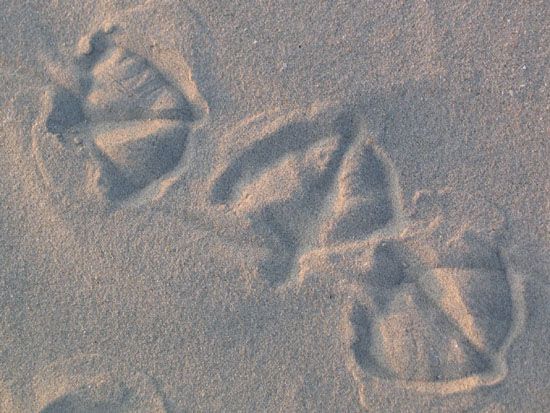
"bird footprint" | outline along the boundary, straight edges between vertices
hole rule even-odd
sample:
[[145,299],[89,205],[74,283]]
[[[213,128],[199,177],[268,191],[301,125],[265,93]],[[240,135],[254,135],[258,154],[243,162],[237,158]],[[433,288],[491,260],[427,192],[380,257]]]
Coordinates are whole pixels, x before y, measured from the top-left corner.
[[145,58],[116,43],[112,27],[98,30],[80,40],[73,63],[72,84],[56,84],[46,92],[41,114],[34,128],[33,152],[39,166],[39,170],[50,191],[62,198],[72,194],[72,199],[88,199],[93,203],[115,205],[149,196],[155,196],[173,171],[177,169],[184,152],[189,134],[205,114],[205,105],[197,93],[185,94],[182,89],[197,91],[193,84],[180,87]]
[[412,220],[405,210],[395,167],[384,152],[369,135],[361,121],[348,112],[329,106],[318,106],[285,114],[267,113],[249,119],[232,132],[231,147],[221,149],[220,166],[211,183],[210,201],[247,219],[251,230],[264,234],[272,242],[273,258],[266,260],[260,273],[270,286],[298,285],[317,275],[334,279],[339,289],[343,289],[349,302],[344,313],[344,332],[347,364],[360,389],[362,400],[367,397],[367,384],[376,381],[390,387],[447,393],[461,391],[499,382],[507,375],[506,352],[520,327],[524,312],[519,279],[507,266],[498,245],[469,229],[455,235],[442,249],[429,241],[438,225],[444,225],[445,219],[440,217],[425,224]]

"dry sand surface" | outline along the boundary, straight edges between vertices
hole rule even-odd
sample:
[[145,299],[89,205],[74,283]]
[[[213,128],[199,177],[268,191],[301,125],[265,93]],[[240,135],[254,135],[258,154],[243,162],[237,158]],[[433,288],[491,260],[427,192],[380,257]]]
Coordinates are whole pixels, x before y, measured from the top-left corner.
[[260,0],[256,1],[0,0],[0,412],[87,412],[550,412],[550,4],[546,1],[318,1]]

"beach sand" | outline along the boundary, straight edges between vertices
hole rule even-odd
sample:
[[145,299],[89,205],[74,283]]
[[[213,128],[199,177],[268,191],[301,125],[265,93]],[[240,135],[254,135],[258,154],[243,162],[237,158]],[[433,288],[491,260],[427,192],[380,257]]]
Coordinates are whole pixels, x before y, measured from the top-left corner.
[[550,412],[550,259],[550,9],[547,2],[319,1],[115,1],[3,1],[0,14],[0,343],[0,412],[7,412],[479,412]]

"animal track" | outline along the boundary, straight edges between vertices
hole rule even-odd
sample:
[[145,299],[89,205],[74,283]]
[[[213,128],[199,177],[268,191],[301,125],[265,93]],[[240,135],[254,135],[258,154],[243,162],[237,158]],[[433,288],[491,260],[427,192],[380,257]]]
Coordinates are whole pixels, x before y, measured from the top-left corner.
[[105,369],[104,363],[95,357],[82,356],[73,358],[47,366],[33,381],[33,386],[36,396],[40,413],[85,412],[165,412],[164,401],[148,378],[140,373],[135,373],[127,377],[122,378]]
[[148,60],[125,48],[118,46],[112,39],[111,29],[102,29],[80,40],[74,64],[77,81],[72,85],[58,85],[47,91],[42,113],[35,126],[33,148],[41,174],[54,192],[71,193],[79,198],[98,197],[109,203],[121,203],[132,197],[141,196],[144,189],[160,181],[178,167],[186,146],[187,138],[195,123],[203,116],[197,96],[187,96],[177,87]]
[[498,383],[506,376],[507,369],[505,357],[509,346],[519,329],[524,311],[518,281],[506,268],[496,249],[491,262],[484,261],[483,253],[479,253],[479,260],[470,262],[466,259],[457,265],[457,257],[463,255],[463,251],[450,254],[437,254],[424,245],[418,246],[420,239],[397,236],[393,238],[376,240],[366,261],[366,268],[355,273],[349,280],[353,298],[344,312],[344,326],[348,352],[348,365],[359,385],[362,399],[368,398],[366,387],[369,382],[378,381],[390,387],[400,386],[420,391],[448,393],[470,390],[480,386]]
[[7,411],[15,413],[22,412],[58,413],[95,412],[115,413],[138,412],[147,413],[151,412],[162,413],[167,411],[165,406],[166,400],[161,394],[156,385],[147,375],[137,371],[115,371],[108,361],[97,355],[84,354],[63,359],[47,365],[36,373],[31,381],[21,379],[15,382],[10,399],[0,400],[0,406],[7,407]]
[[223,152],[224,163],[212,182],[210,196],[213,203],[227,208],[249,220],[251,229],[263,233],[272,243],[273,259],[265,262],[261,273],[271,285],[287,285],[287,281],[303,282],[316,273],[332,278],[351,300],[345,312],[343,326],[345,332],[348,367],[359,385],[362,403],[366,404],[368,383],[376,381],[390,387],[445,393],[463,391],[500,382],[506,375],[506,351],[520,326],[523,312],[519,281],[508,270],[497,248],[480,240],[474,233],[465,231],[439,250],[429,242],[433,223],[418,231],[404,209],[395,168],[381,149],[365,135],[365,131],[353,116],[324,106],[308,111],[296,111],[284,116],[263,115],[253,118],[233,131],[232,147]]
[[254,118],[231,133],[239,136],[238,148],[228,155],[224,154],[221,167],[212,183],[210,194],[213,204],[224,205],[250,220],[251,227],[271,239],[277,262],[267,262],[262,274],[271,285],[278,285],[288,280],[299,264],[300,257],[312,249],[365,237],[390,223],[395,217],[389,189],[390,182],[385,172],[386,165],[379,160],[378,147],[362,137],[353,115],[328,107],[318,107],[308,111],[297,111],[274,118]]
[[[270,286],[288,285],[289,281],[302,282],[314,274],[326,274],[342,282],[350,299],[344,318],[348,367],[357,382],[363,404],[367,398],[366,385],[374,380],[386,386],[444,393],[463,391],[500,382],[506,375],[506,352],[521,324],[523,309],[519,282],[507,268],[496,248],[489,248],[468,233],[444,250],[438,250],[417,234],[410,235],[395,168],[352,113],[326,106],[286,113],[268,113],[247,119],[236,127],[218,155],[216,171],[208,192],[210,202],[245,219],[251,230],[264,236],[273,254],[260,265],[260,273]],[[77,87],[57,86],[47,93],[43,112],[35,126],[33,147],[40,171],[50,186],[69,199],[89,197],[117,204],[151,193],[150,187],[177,168],[194,124],[200,119],[200,104],[186,96],[146,59],[113,43],[109,31],[99,31],[81,41],[75,64],[79,73]],[[101,377],[98,382],[52,396],[42,403],[41,412],[75,409],[75,405],[116,410],[125,403],[128,391]]]

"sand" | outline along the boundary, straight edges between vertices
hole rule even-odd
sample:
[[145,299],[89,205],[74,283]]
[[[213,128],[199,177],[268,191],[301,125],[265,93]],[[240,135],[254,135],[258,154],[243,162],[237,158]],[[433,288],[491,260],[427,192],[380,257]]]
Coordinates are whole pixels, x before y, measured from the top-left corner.
[[307,412],[550,412],[550,276],[550,52],[549,7],[547,2],[319,1],[60,1],[3,1],[0,14],[0,229],[0,412]]

